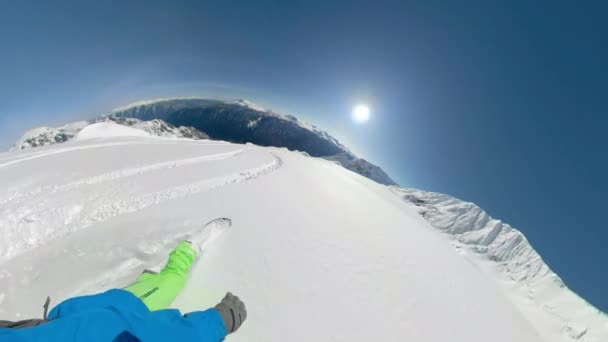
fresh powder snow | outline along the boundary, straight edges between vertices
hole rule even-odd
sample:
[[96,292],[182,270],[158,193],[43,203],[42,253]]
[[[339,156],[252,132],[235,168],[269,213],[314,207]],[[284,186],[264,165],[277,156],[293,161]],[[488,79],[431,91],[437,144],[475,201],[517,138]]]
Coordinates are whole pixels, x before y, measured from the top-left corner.
[[[249,313],[247,322],[229,341],[429,341],[498,342],[559,341],[547,339],[508,294],[508,289],[469,258],[461,256],[446,236],[419,214],[420,208],[402,199],[403,194],[347,170],[333,162],[277,148],[205,140],[171,139],[152,136],[106,121],[86,127],[65,144],[0,154],[0,287],[0,319],[20,319],[40,316],[42,303],[48,294],[55,304],[69,297],[127,286],[143,269],[161,267],[168,252],[191,232],[215,217],[230,217],[233,224],[195,264],[187,287],[173,305],[185,312],[204,309],[217,303],[227,290],[244,299]],[[599,335],[583,334],[578,341],[600,342]]]

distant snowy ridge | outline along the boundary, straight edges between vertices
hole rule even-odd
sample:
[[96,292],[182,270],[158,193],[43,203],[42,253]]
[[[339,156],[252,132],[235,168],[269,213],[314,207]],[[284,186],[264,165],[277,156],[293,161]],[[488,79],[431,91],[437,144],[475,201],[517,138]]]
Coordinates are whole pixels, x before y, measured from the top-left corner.
[[392,187],[392,191],[416,208],[420,215],[435,228],[449,236],[451,242],[458,251],[485,271],[494,274],[519,309],[537,328],[539,333],[549,341],[608,342],[608,316],[568,289],[559,276],[552,271],[530,244],[523,234],[509,225],[493,218],[475,204],[459,200],[448,195],[411,189]]
[[294,115],[286,114],[279,114],[273,111],[265,109],[262,107],[254,103],[247,100],[240,99],[235,101],[232,101],[232,103],[257,111],[265,115],[275,116],[282,119],[292,122],[296,124],[300,127],[315,133],[315,134],[324,139],[339,147],[343,152],[341,153],[347,155],[356,159],[354,155],[347,147],[342,144],[335,138],[323,130],[314,125],[301,120]]
[[203,104],[208,102],[209,100],[202,99],[195,97],[163,97],[161,98],[149,99],[136,101],[123,106],[118,107],[113,109],[110,113],[105,116],[110,115],[113,113],[121,112],[142,106],[146,106],[168,101],[178,101],[185,100],[188,102],[193,102]]
[[111,121],[119,124],[148,132],[150,135],[163,137],[174,138],[207,139],[208,135],[192,127],[176,127],[161,120],[154,120],[146,121],[130,118],[101,117],[101,118],[89,121],[81,121],[54,128],[50,127],[41,127],[30,130],[23,135],[15,144],[13,149],[20,150],[24,150],[43,146],[47,146],[65,142],[75,137],[82,129],[94,123],[99,122]]
[[26,132],[14,145],[12,149],[23,150],[38,147],[51,145],[64,142],[72,138],[83,128],[91,123],[87,121],[79,121],[81,122],[72,123],[55,128],[49,127],[37,127]]
[[196,140],[205,139],[209,139],[208,135],[195,128],[182,126],[177,127],[158,119],[146,121],[132,118],[122,118],[108,117],[108,120],[113,122],[145,131],[154,136],[173,138],[188,138]]
[[383,169],[361,158],[357,158],[352,155],[349,155],[345,153],[341,153],[331,156],[324,157],[322,158],[336,162],[348,169],[384,185],[399,185],[389,177]]
[[[219,112],[226,114],[232,110],[237,109],[245,109],[250,111],[241,111],[237,113],[242,118],[252,117],[259,122],[264,117],[277,119],[281,121],[292,123],[298,127],[311,132],[320,138],[327,141],[335,146],[337,152],[342,152],[352,155],[352,152],[345,146],[326,132],[313,125],[300,120],[296,116],[288,114],[281,114],[265,108],[248,100],[242,99],[227,101],[189,97],[175,97],[173,98],[163,98],[139,101],[115,109],[110,113],[104,116],[140,118],[146,120],[157,118],[161,119],[170,123],[174,120],[173,114],[184,110],[194,110],[207,109],[214,113]],[[315,152],[302,150],[312,155],[316,155]],[[249,128],[253,128],[257,125],[250,125]],[[246,123],[249,124],[251,120]]]

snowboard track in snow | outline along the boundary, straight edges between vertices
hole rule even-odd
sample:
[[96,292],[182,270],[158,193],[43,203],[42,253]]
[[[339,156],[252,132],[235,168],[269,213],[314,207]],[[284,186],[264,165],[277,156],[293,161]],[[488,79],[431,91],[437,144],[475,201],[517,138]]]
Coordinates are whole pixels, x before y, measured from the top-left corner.
[[46,195],[68,190],[84,185],[91,185],[116,180],[123,178],[142,175],[146,173],[160,170],[186,166],[207,162],[221,160],[240,155],[245,149],[238,150],[216,154],[200,156],[190,158],[180,159],[156,163],[138,167],[131,167],[105,173],[91,177],[86,177],[69,182],[64,184],[40,187],[34,190],[27,192],[22,192],[16,191],[4,199],[0,199],[0,206],[15,201],[22,202],[42,193]]
[[[17,215],[7,212],[7,220],[0,220],[0,226],[15,227],[25,226],[29,223],[35,222],[37,226],[33,229],[1,229],[8,236],[4,241],[13,241],[11,245],[6,245],[0,241],[0,263],[5,262],[24,252],[35,248],[41,244],[79,230],[87,228],[95,224],[104,222],[120,215],[132,213],[163,203],[198,194],[228,185],[251,181],[277,170],[283,165],[282,159],[270,151],[271,161],[263,164],[242,170],[223,176],[214,177],[191,183],[170,187],[154,192],[122,199],[104,198],[99,197],[91,199],[88,205],[96,209],[80,217],[78,206],[72,203],[60,208],[44,211],[41,220],[37,217],[38,213],[27,210]],[[136,168],[124,169],[80,180],[63,185],[64,189],[77,189],[78,186],[99,183],[110,180],[139,175],[148,172],[164,168],[171,168],[175,166],[186,166],[212,160],[223,159],[240,154],[249,149],[241,149],[235,151],[213,155],[203,156],[154,164]],[[56,225],[63,224],[63,229],[57,229]],[[15,240],[22,243],[15,244]]]
[[193,195],[228,185],[246,182],[267,174],[274,171],[282,166],[282,160],[277,156],[271,153],[273,157],[272,161],[261,166],[248,169],[225,176],[215,177],[197,182],[173,187],[162,190],[126,200],[115,202],[110,201],[102,205],[88,217],[84,221],[83,227],[87,227],[95,223],[105,221],[111,218],[122,214],[135,212],[157,204]]
[[[0,318],[19,319],[39,315],[41,302],[50,294],[55,300],[122,287],[134,280],[143,269],[160,269],[168,252],[205,219],[220,212],[248,225],[227,236],[220,248],[210,249],[200,265],[193,267],[189,284],[175,304],[183,313],[215,305],[227,289],[235,290],[251,303],[252,321],[234,340],[292,341],[367,341],[381,340],[501,342],[605,342],[608,335],[608,321],[561,287],[521,234],[507,224],[493,219],[474,205],[443,195],[390,187],[408,204],[396,199],[387,189],[326,161],[301,156],[282,149],[180,140],[114,137],[79,141],[62,146],[0,155],[0,171],[4,185],[0,199]],[[294,319],[286,320],[278,327],[271,311],[282,304]],[[332,314],[318,309],[337,301],[340,320],[334,323]],[[360,312],[385,312],[384,316],[361,317]],[[211,294],[215,288],[222,289],[215,300]],[[174,146],[158,149],[158,143]],[[449,247],[454,246],[464,261]],[[205,145],[218,147],[198,150]]]
[[[21,155],[21,158],[16,159],[0,164],[0,168],[2,168],[28,161],[53,155],[61,154],[75,151],[79,151],[99,148],[112,147],[127,145],[159,145],[176,144],[191,143],[187,141],[185,142],[180,140],[174,141],[168,140],[168,141],[156,138],[159,140],[151,140],[146,142],[136,141],[132,141],[114,142],[93,144],[51,149],[49,150],[32,152]],[[211,143],[205,142],[205,146],[225,145],[226,144],[221,142]]]

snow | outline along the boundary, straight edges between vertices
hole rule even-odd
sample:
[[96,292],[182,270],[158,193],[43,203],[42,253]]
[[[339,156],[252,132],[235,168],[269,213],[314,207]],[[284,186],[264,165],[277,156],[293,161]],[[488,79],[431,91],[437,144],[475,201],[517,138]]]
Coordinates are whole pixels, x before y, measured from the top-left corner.
[[345,168],[364,176],[381,184],[388,185],[399,185],[389,177],[381,168],[363,159],[357,158],[353,155],[345,152],[330,156],[323,157],[324,159],[333,161],[341,165]]
[[70,139],[79,131],[86,126],[90,124],[90,122],[84,121],[78,121],[54,128],[45,126],[32,129],[26,132],[14,145],[13,149],[27,149],[36,147],[45,146],[66,141]]
[[254,103],[250,101],[242,99],[240,99],[238,100],[231,101],[226,103],[230,103],[235,104],[254,110],[261,112],[267,112],[267,110],[261,106]]
[[152,105],[163,102],[178,100],[203,100],[198,97],[160,97],[162,98],[149,99],[137,101],[131,103],[126,105],[115,108],[110,112],[113,113],[124,111],[137,107]]
[[231,217],[233,224],[195,264],[189,283],[173,305],[185,312],[204,309],[216,303],[227,290],[244,299],[249,312],[247,322],[229,341],[434,341],[499,342],[555,341],[541,338],[531,320],[520,312],[501,284],[469,259],[458,254],[449,241],[418,214],[418,209],[388,188],[349,171],[332,162],[281,149],[203,140],[179,140],[150,137],[105,122],[85,127],[75,140],[26,152],[18,151],[0,154],[0,286],[0,319],[13,319],[40,316],[42,303],[49,294],[55,303],[69,297],[128,285],[144,268],[159,268],[171,247],[205,222],[217,217]]
[[150,137],[151,135],[147,132],[141,129],[138,129],[121,125],[111,122],[100,122],[87,126],[80,131],[74,138],[75,141],[82,140],[99,138],[118,137]]
[[[259,105],[247,100],[241,99],[228,101],[190,97],[176,97],[174,98],[163,98],[139,101],[116,109],[103,117],[109,117],[113,115],[118,115],[122,117],[139,117],[141,111],[150,111],[155,113],[154,117],[165,118],[166,113],[173,113],[180,109],[191,108],[203,108],[220,104],[239,106],[256,111],[258,115],[266,117],[271,117],[290,122],[294,124],[298,127],[311,132],[334,145],[345,153],[354,157],[354,154],[337,140],[326,132],[311,124],[298,119],[294,115],[278,113],[274,111],[266,109]],[[259,122],[254,118],[246,123],[248,127],[252,129],[256,127]],[[151,114],[147,113],[145,117],[149,118]]]
[[[148,121],[132,118],[116,118],[107,116],[98,118],[94,122],[84,121],[70,123],[56,128],[46,127],[41,127],[33,129],[25,133],[15,144],[13,149],[22,150],[63,143],[76,137],[81,130],[88,126],[93,125],[84,133],[79,135],[80,139],[99,137],[105,137],[114,135],[121,136],[156,136],[179,139],[187,138],[192,139],[205,139],[209,137],[195,128],[182,126],[176,127],[158,119]],[[114,124],[119,124],[127,127],[121,127],[111,126]],[[141,130],[137,133],[131,129]]]
[[[326,140],[330,141],[339,147],[347,153],[352,154],[349,150],[336,139],[332,137],[327,133],[314,125],[299,119],[295,115],[278,113],[274,111],[266,109],[259,105],[247,100],[239,99],[240,100],[229,101],[224,103],[239,105],[256,111],[266,116],[271,116],[295,123],[299,127],[312,132]],[[262,118],[256,118],[258,119],[248,121],[247,127],[251,128],[255,127]]]
[[593,342],[608,341],[608,317],[567,288],[563,281],[547,266],[522,233],[505,223],[493,218],[473,203],[462,201],[448,195],[411,189],[393,187],[392,191],[411,204],[436,229],[446,234],[451,244],[464,256],[496,281],[530,322],[534,322],[538,330],[547,341],[582,341]]
[[247,125],[248,128],[254,128],[259,122],[262,118],[258,118],[254,120],[250,120]]
[[[210,101],[204,98],[198,97],[160,97],[162,98],[149,99],[133,102],[124,106],[118,107],[112,110],[112,113],[126,111],[133,108],[153,105],[157,104],[182,100],[203,101]],[[261,112],[271,112],[259,105],[252,102],[248,100],[242,99],[236,99],[238,100],[220,101],[229,104],[233,104],[238,105],[254,110]],[[217,100],[211,100],[214,101],[219,101]]]

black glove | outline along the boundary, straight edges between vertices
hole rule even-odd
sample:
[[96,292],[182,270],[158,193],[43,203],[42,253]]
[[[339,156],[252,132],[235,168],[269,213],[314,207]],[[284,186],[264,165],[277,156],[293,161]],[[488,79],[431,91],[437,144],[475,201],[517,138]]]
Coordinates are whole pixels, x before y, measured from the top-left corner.
[[243,302],[237,297],[228,292],[219,304],[214,307],[219,313],[223,320],[226,329],[228,334],[235,332],[242,324],[245,320],[247,316],[246,308]]

